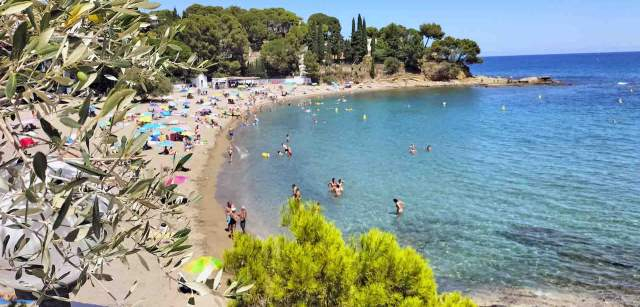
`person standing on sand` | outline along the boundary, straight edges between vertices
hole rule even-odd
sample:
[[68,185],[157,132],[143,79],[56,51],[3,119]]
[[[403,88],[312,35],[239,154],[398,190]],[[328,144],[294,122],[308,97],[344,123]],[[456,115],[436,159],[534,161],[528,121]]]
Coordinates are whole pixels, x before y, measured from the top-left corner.
[[232,162],[233,150],[233,146],[234,145],[230,144],[227,151],[228,157],[228,163],[231,163]]
[[236,209],[234,206],[231,210],[231,213],[229,217],[229,238],[233,238],[233,236],[236,224],[238,219],[238,214],[236,213]]
[[240,211],[239,216],[240,226],[243,233],[246,233],[245,228],[246,225],[247,211],[245,206],[242,206]]
[[396,213],[397,215],[401,215],[403,212],[405,204],[401,200],[394,198],[393,201],[395,205],[396,209]]
[[225,209],[226,226],[225,231],[227,231],[228,233],[230,226],[230,222],[233,206],[231,202],[229,200]]

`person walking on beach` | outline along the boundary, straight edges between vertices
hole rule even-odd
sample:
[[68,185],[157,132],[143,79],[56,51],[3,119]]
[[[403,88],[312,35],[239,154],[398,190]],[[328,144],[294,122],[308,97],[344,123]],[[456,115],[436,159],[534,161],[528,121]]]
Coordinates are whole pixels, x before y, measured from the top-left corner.
[[234,145],[230,144],[227,151],[228,157],[228,163],[231,163],[232,162],[233,150],[233,146]]
[[233,205],[229,200],[227,203],[227,207],[226,205],[225,210],[226,226],[225,231],[230,231],[231,215],[233,211]]
[[405,204],[401,200],[394,198],[393,201],[395,205],[396,209],[396,213],[397,215],[401,215],[403,212]]
[[238,219],[238,214],[236,213],[236,209],[234,206],[231,210],[231,213],[229,217],[229,238],[233,238],[233,236],[236,224]]
[[239,221],[241,229],[243,233],[246,233],[245,228],[246,226],[247,210],[245,206],[242,206],[239,215]]

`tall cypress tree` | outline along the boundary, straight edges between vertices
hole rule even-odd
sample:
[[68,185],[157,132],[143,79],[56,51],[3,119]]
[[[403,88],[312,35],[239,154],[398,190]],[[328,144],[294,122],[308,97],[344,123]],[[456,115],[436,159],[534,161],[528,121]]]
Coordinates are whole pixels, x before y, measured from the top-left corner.
[[363,45],[362,38],[362,33],[363,29],[362,18],[360,14],[358,14],[357,19],[357,26],[356,30],[352,39],[352,44],[354,47],[354,61],[355,63],[359,63],[362,59],[364,53],[362,49]]
[[356,19],[352,18],[352,24],[351,31],[350,42],[348,45],[347,59],[352,62],[354,62],[355,54],[356,54],[355,49],[356,46],[355,42],[357,41],[356,36],[356,27],[355,20]]
[[361,57],[364,58],[367,54],[368,50],[367,35],[367,31],[366,22],[363,16],[362,21],[361,40],[361,45],[362,45],[361,49],[363,53],[362,53]]

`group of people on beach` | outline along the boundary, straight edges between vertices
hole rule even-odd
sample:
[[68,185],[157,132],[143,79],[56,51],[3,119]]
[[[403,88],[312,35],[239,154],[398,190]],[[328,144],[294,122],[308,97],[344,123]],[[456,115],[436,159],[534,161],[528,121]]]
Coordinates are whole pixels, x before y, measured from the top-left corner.
[[[409,147],[409,153],[412,155],[416,155],[417,153],[417,146],[415,144],[411,144]],[[430,145],[428,145],[424,148],[426,152],[431,152],[432,150],[432,146]]]
[[225,231],[229,232],[229,238],[232,238],[235,230],[236,224],[240,224],[240,227],[243,233],[245,233],[246,222],[247,216],[247,209],[243,205],[238,213],[236,208],[232,202],[228,201],[225,209],[226,225]]
[[344,183],[342,179],[338,179],[337,182],[335,178],[333,178],[329,181],[328,185],[329,191],[336,197],[340,197],[342,194],[344,190]]

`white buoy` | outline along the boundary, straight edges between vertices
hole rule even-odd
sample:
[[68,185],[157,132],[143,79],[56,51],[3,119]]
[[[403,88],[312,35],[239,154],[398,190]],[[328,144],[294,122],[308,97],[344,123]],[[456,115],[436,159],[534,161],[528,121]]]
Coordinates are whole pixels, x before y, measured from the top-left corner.
[[501,111],[505,112],[507,109],[505,105],[502,105],[501,110]]
[[543,97],[540,93],[538,96],[539,101],[540,99],[541,101]]
[[623,104],[623,99],[621,98],[619,98],[618,101],[619,104]]
[[442,102],[442,106],[445,107],[446,107],[447,103],[448,102]]

